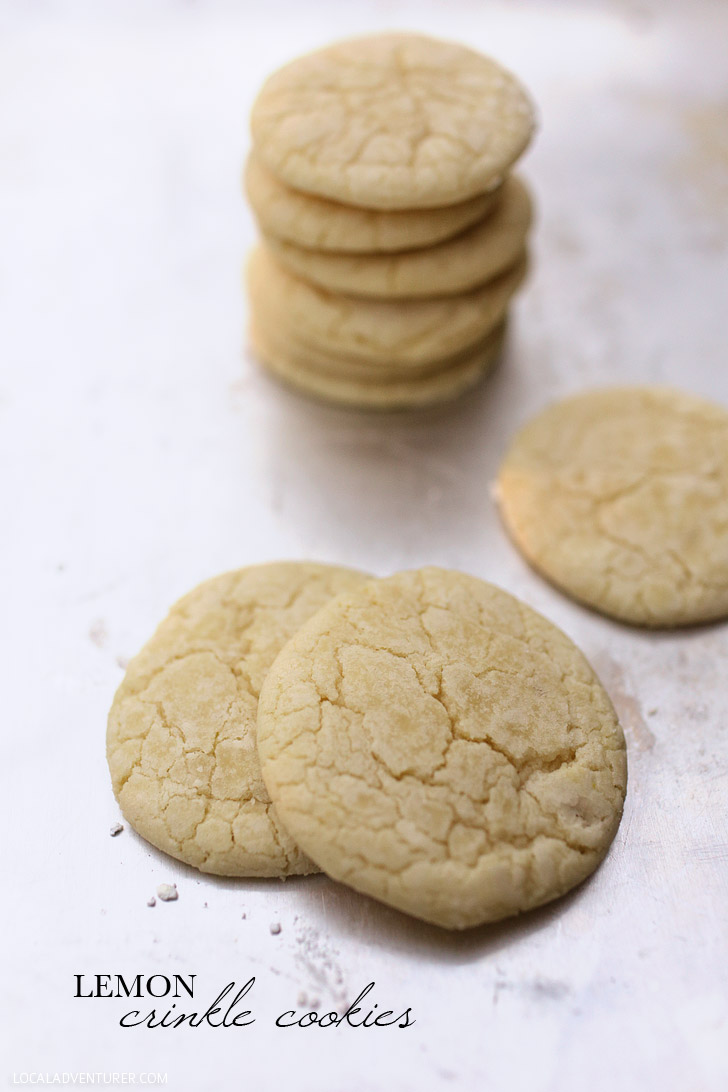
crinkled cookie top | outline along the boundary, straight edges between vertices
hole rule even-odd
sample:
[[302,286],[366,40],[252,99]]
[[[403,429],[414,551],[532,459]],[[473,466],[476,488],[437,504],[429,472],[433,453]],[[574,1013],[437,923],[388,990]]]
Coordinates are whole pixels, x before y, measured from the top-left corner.
[[293,189],[281,182],[251,154],[245,172],[246,192],[262,233],[305,248],[334,253],[374,253],[400,251],[418,247],[427,247],[454,236],[485,216],[495,206],[501,187],[454,205],[429,209],[377,210],[344,204]]
[[584,393],[552,405],[526,425],[515,437],[499,472],[498,493],[502,517],[514,540],[534,566],[566,592],[602,612],[631,623],[653,626],[674,626],[716,619],[728,615],[728,412],[721,407],[680,392],[660,387],[621,387]]
[[371,208],[396,209],[441,206],[466,200],[495,186],[527,146],[534,128],[533,108],[524,89],[511,74],[494,61],[466,47],[415,34],[388,33],[342,41],[289,63],[267,79],[254,105],[251,122],[255,152],[272,173],[292,187],[343,202]]
[[367,583],[324,607],[284,648],[264,683],[259,702],[258,743],[264,780],[286,826],[305,851],[332,877],[422,919],[452,928],[472,926],[531,908],[559,895],[584,879],[603,858],[619,824],[627,780],[624,738],[609,699],[583,655],[561,631],[507,593],[465,574],[429,568]]
[[255,736],[258,695],[266,674],[277,653],[304,621],[336,594],[366,580],[364,574],[332,566],[291,562],[249,567],[210,579],[179,600],[139,654],[131,661],[113,702],[108,721],[107,756],[114,790],[124,814],[136,831],[158,848],[203,871],[232,876],[278,876],[316,871],[282,826],[261,779]]

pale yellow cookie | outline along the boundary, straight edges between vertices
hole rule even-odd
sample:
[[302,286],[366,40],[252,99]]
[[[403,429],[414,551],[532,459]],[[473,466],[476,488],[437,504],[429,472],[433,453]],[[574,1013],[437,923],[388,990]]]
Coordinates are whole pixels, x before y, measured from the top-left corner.
[[245,182],[247,195],[259,226],[264,234],[299,246],[328,252],[371,253],[399,251],[436,244],[457,234],[486,216],[494,206],[501,187],[454,205],[429,209],[405,209],[397,211],[372,210],[340,203],[292,189],[277,179],[251,154],[246,167]]
[[382,360],[396,367],[416,366],[450,357],[475,345],[485,337],[503,320],[511,298],[524,278],[527,266],[525,256],[511,269],[493,281],[461,295],[410,301],[360,299],[322,289],[289,272],[262,246],[253,252],[248,265],[248,285],[254,313],[265,313],[272,324],[286,332],[294,331],[296,340],[314,349],[367,362]]
[[228,876],[282,876],[317,871],[282,826],[261,779],[255,737],[258,693],[271,662],[300,625],[336,594],[366,580],[362,573],[326,565],[284,562],[246,568],[208,580],[179,601],[140,653],[131,662],[110,710],[107,733],[107,755],[114,791],[126,819],[142,837],[170,855],[203,871]]
[[327,376],[381,386],[429,377],[453,368],[472,358],[475,352],[493,336],[495,330],[475,346],[449,357],[415,366],[397,367],[384,360],[376,360],[368,363],[358,359],[334,354],[321,349],[314,349],[297,340],[293,331],[285,330],[271,321],[265,312],[254,311],[251,316],[251,342],[254,346],[259,342],[276,346],[279,352],[302,368]]
[[290,187],[349,204],[388,210],[435,207],[458,203],[485,192],[503,178],[530,141],[534,126],[533,108],[523,88],[513,76],[493,60],[463,46],[415,34],[386,33],[343,41],[293,61],[267,79],[253,107],[251,125],[255,151],[267,168]]
[[531,221],[531,202],[525,185],[515,177],[505,180],[496,208],[487,217],[457,236],[436,246],[394,254],[366,255],[335,254],[304,249],[267,236],[266,243],[282,264],[299,276],[329,290],[357,296],[390,299],[445,296],[462,293],[492,279],[515,264],[523,254]]
[[251,340],[258,359],[272,375],[293,388],[318,399],[360,409],[393,410],[421,408],[454,400],[472,388],[492,370],[502,347],[505,328],[504,322],[476,347],[450,360],[439,370],[404,378],[400,375],[388,377],[384,368],[378,376],[349,373],[343,368],[337,372],[326,365],[321,366],[315,352],[296,345],[268,328],[254,323],[251,329]]
[[310,620],[282,650],[262,687],[258,711],[258,746],[264,780],[285,824],[311,858],[330,876],[415,916],[449,928],[463,928],[502,918],[555,899],[586,878],[602,860],[619,825],[626,785],[625,743],[612,704],[583,655],[560,630],[505,592],[465,574],[430,568],[369,582],[337,598]]
[[265,340],[285,349],[285,354],[309,369],[338,377],[380,383],[406,380],[439,372],[461,363],[465,357],[472,356],[474,350],[491,336],[491,331],[475,345],[451,355],[418,363],[397,363],[393,357],[374,357],[369,359],[337,353],[321,346],[314,348],[299,339],[296,329],[281,322],[278,308],[269,305],[269,301],[264,294],[256,294],[256,299],[251,301],[251,327],[263,333]]
[[701,399],[662,387],[627,387],[589,391],[550,406],[516,434],[500,469],[497,490],[502,517],[516,544],[532,564],[561,589],[599,611],[630,623],[651,626],[676,626],[707,621],[728,616],[728,411]]

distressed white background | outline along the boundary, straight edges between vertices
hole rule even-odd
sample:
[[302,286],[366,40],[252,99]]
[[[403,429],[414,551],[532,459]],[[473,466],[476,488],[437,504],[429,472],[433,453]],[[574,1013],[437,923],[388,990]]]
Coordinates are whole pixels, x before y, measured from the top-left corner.
[[[560,394],[612,380],[665,380],[728,402],[725,289],[728,282],[728,10],[724,4],[624,1],[609,3],[197,2],[0,3],[0,444],[2,448],[2,808],[3,894],[2,1081],[24,1071],[167,1071],[169,1088],[337,1092],[467,1090],[719,1092],[728,1086],[726,981],[728,652],[725,626],[664,635],[630,631],[570,603],[532,574],[504,538],[488,494],[506,437],[531,413]],[[458,567],[498,582],[563,626],[596,665],[623,719],[629,745],[630,789],[624,821],[608,859],[591,882],[559,903],[513,922],[452,937],[317,878],[281,883],[226,882],[201,876],[152,850],[128,829],[113,841],[107,831],[118,817],[104,758],[105,716],[123,668],[180,593],[223,569],[280,557],[328,559],[384,573],[426,562]],[[346,33],[392,26],[419,28],[469,41],[513,67],[541,106],[541,131],[523,166],[539,202],[533,273],[518,303],[507,360],[482,390],[454,409],[414,417],[359,416],[306,402],[269,383],[242,353],[245,319],[239,267],[255,233],[239,189],[251,100],[265,74],[292,55]],[[73,1000],[73,974],[80,973],[197,973],[196,999],[205,1006],[226,982],[255,976],[255,1026],[244,1030],[121,1031],[122,1000]],[[327,1009],[344,1005],[371,979],[379,1007],[413,1008],[417,1023],[409,1030],[275,1030],[272,1019],[304,993]],[[148,909],[145,902],[163,880],[179,884],[179,902]]]

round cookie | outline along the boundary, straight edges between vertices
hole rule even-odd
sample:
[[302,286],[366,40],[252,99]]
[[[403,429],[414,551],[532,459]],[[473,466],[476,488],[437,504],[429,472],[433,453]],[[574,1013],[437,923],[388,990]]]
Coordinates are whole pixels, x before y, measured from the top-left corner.
[[519,82],[496,62],[464,46],[415,34],[385,33],[340,42],[288,63],[265,82],[252,109],[251,126],[255,152],[270,171],[290,187],[349,204],[388,210],[435,207],[458,203],[488,190],[501,179],[530,142],[534,127],[533,106]]
[[586,392],[552,405],[516,433],[500,469],[496,490],[505,527],[531,564],[566,593],[605,614],[630,623],[648,626],[676,626],[709,621],[728,616],[728,412],[723,408],[684,393],[660,387],[620,387]]
[[131,662],[113,701],[107,728],[107,756],[114,791],[125,817],[139,834],[158,848],[201,871],[228,876],[282,876],[317,871],[282,826],[261,779],[255,739],[257,698],[266,673],[281,647],[310,616],[335,595],[364,581],[367,577],[352,570],[318,564],[282,562],[246,568],[210,579],[179,600],[140,653]]
[[288,386],[320,400],[354,408],[390,411],[421,408],[454,400],[472,388],[491,371],[502,348],[506,323],[502,322],[483,342],[448,362],[444,368],[408,378],[398,376],[388,377],[383,367],[378,377],[347,374],[343,369],[338,373],[319,366],[315,353],[293,343],[259,324],[252,324],[251,338],[257,357],[270,373]]
[[483,341],[487,341],[493,331],[489,332],[481,341],[454,354],[420,363],[398,363],[391,357],[376,357],[369,359],[333,352],[322,346],[312,347],[299,339],[296,329],[287,327],[281,320],[277,309],[264,294],[258,294],[251,302],[251,325],[253,329],[262,333],[266,342],[271,342],[285,350],[285,354],[305,368],[339,378],[352,379],[379,384],[409,380],[443,371],[461,363],[465,357],[471,357]]
[[292,189],[281,182],[261,164],[255,154],[251,154],[246,167],[245,184],[247,195],[259,226],[264,234],[300,247],[329,252],[370,253],[399,251],[432,245],[452,237],[485,217],[495,205],[501,187],[454,205],[430,209],[376,210],[343,204]]
[[282,264],[299,276],[333,292],[384,299],[411,298],[456,295],[491,280],[516,263],[523,253],[531,220],[531,202],[525,185],[513,176],[504,182],[495,210],[463,233],[436,246],[394,254],[366,255],[335,254],[304,249],[269,237],[266,242]]
[[278,263],[263,246],[253,252],[248,264],[248,285],[254,313],[268,315],[269,323],[285,332],[293,331],[297,342],[332,354],[370,362],[381,361],[397,367],[418,366],[449,357],[476,345],[503,320],[510,300],[525,277],[527,264],[524,256],[513,268],[487,284],[460,295],[412,301],[360,299],[330,292],[309,283],[291,273]]
[[426,921],[450,928],[464,928],[499,919],[555,899],[586,878],[602,860],[619,824],[626,786],[625,742],[611,703],[584,656],[560,630],[508,594],[471,576],[431,567],[366,583],[327,605],[287,643],[267,676],[259,700],[258,744],[264,780],[284,822],[313,860],[331,877]]

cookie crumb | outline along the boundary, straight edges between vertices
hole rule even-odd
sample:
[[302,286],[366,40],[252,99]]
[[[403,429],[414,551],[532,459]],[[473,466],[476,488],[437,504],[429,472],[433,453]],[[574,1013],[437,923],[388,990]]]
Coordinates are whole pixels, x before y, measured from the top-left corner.
[[163,901],[174,901],[178,899],[178,893],[176,884],[160,884],[157,889],[157,896]]
[[247,914],[244,910],[241,914],[241,919],[245,919],[247,918]]
[[649,716],[653,716],[657,714],[659,712],[658,711],[657,707],[653,707],[648,710],[648,714]]
[[153,896],[148,899],[146,904],[148,907],[152,907],[156,906],[156,898]]
[[281,933],[281,927],[280,923],[276,922],[272,922],[270,925],[270,933],[273,935],[277,935]]
[[109,832],[111,837],[115,837],[121,833],[124,829],[123,824],[117,822],[112,824]]

